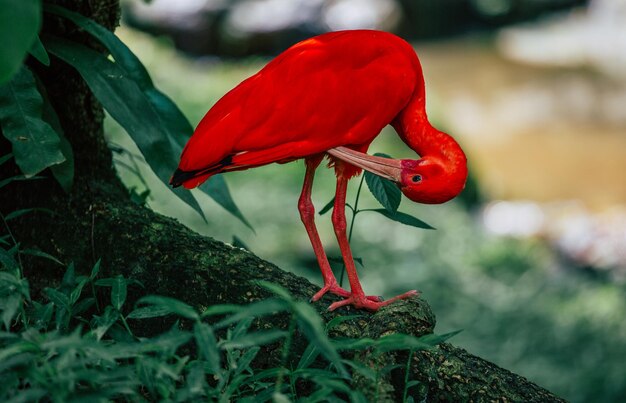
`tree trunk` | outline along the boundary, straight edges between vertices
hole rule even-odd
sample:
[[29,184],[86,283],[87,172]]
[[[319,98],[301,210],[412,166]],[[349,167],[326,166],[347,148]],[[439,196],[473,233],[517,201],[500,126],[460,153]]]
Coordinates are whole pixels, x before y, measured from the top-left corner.
[[[75,155],[75,184],[70,194],[65,193],[46,171],[44,180],[12,183],[8,189],[13,197],[1,199],[0,206],[3,215],[20,208],[46,207],[56,214],[30,214],[12,222],[11,231],[24,247],[35,247],[52,254],[66,263],[75,262],[77,271],[88,272],[97,259],[102,258],[102,271],[109,276],[120,274],[140,281],[145,286],[129,289],[129,306],[143,295],[156,294],[178,298],[200,309],[219,303],[243,304],[269,297],[269,292],[255,284],[253,280],[266,280],[283,286],[297,298],[308,299],[319,289],[304,279],[282,270],[248,252],[196,234],[172,219],[164,217],[132,202],[113,171],[111,154],[103,138],[103,110],[75,70],[54,58],[50,67],[32,66],[43,81]],[[409,390],[416,400],[426,397],[426,401],[562,401],[558,397],[520,377],[448,344],[442,344],[434,349],[414,354],[409,363],[409,380],[420,380],[421,385]],[[333,330],[332,336],[377,338],[382,335],[397,332],[418,336],[433,333],[435,318],[428,304],[420,298],[412,298],[383,308],[376,313],[358,312],[365,317],[343,323]],[[119,17],[118,0],[60,0],[53,2],[81,13],[110,29],[116,27]],[[395,370],[375,384],[355,377],[355,387],[377,394],[381,400],[397,400],[402,398],[405,370]],[[45,287],[60,281],[65,268],[51,269],[49,262],[38,259],[25,260],[26,275],[35,296]],[[68,22],[46,17],[44,31],[85,43],[97,49],[97,45]],[[392,353],[376,357],[365,351],[356,358],[373,365],[406,364],[409,353]],[[170,323],[156,321],[134,323],[137,335],[150,335],[166,330]],[[255,365],[262,367],[276,364],[280,354],[276,346],[267,346],[259,355]],[[336,297],[327,297],[314,305],[326,320],[355,311],[351,308],[343,308],[331,313],[324,310]],[[288,318],[279,316],[259,326],[287,327]],[[1,178],[18,174],[17,168],[7,163],[0,167]],[[293,351],[305,349],[306,340],[296,334]],[[10,151],[10,144],[2,138],[0,142],[0,156]]]

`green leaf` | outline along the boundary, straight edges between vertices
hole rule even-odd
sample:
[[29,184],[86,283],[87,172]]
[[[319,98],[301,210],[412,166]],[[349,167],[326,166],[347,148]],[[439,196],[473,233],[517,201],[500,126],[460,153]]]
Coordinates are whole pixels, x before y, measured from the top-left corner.
[[262,280],[252,282],[270,291],[284,300],[288,302],[293,302],[294,300],[290,293],[283,287],[275,283],[270,282]]
[[452,337],[462,332],[462,328],[461,330],[458,330],[446,333],[441,335],[433,334],[428,334],[420,337],[419,339],[424,342],[433,345],[437,345],[446,341]]
[[237,362],[237,367],[234,374],[236,376],[242,373],[244,370],[248,369],[251,363],[260,351],[260,347],[254,346],[246,351]]
[[134,309],[131,313],[128,314],[127,318],[134,319],[143,319],[157,317],[165,316],[171,314],[171,310],[159,306],[149,305],[151,306],[142,307]]
[[77,284],[71,292],[69,297],[70,301],[71,304],[75,304],[78,300],[82,292],[82,290],[87,283],[88,279],[83,277],[81,281]]
[[254,317],[245,317],[237,322],[235,326],[227,331],[227,338],[230,340],[241,336],[246,334],[252,324]]
[[345,360],[342,361],[348,366],[352,368],[357,371],[364,376],[374,382],[376,381],[377,374],[376,373],[373,369],[357,361]]
[[365,316],[363,315],[348,315],[344,316],[337,316],[335,317],[326,324],[326,331],[331,330],[333,329],[344,322],[357,319],[362,318]]
[[[366,171],[364,174],[366,183],[371,193],[386,210],[392,213],[396,213],[401,201],[401,190],[391,181]],[[388,155],[380,153],[376,153],[375,156],[390,158]]]
[[425,222],[405,213],[399,212],[391,213],[387,210],[383,209],[374,209],[372,210],[366,210],[369,211],[373,211],[379,213],[388,218],[394,221],[407,225],[419,228],[426,229],[436,229]]
[[17,271],[19,267],[17,262],[11,253],[1,248],[0,249],[0,267],[3,266],[7,269],[13,271]]
[[11,177],[1,180],[0,181],[0,189],[14,181],[28,181],[33,180],[44,179],[44,177],[38,176],[26,177],[22,175],[18,175],[16,176]]
[[79,300],[72,308],[72,315],[75,316],[81,314],[95,304],[95,298],[90,297]]
[[98,259],[96,263],[94,265],[90,274],[89,278],[92,282],[95,279],[99,272],[101,263],[101,259]]
[[370,338],[361,338],[357,339],[345,338],[336,338],[332,340],[332,343],[337,350],[360,350],[371,347],[375,344],[376,341]]
[[409,381],[405,386],[407,390],[408,389],[414,386],[422,384],[421,383],[421,381],[417,380],[411,380],[413,381]]
[[284,311],[288,309],[288,304],[284,301],[277,299],[266,299],[242,307],[238,312],[226,318],[214,325],[215,329],[219,329],[247,318],[264,316],[265,315],[273,314]]
[[117,275],[114,279],[111,290],[111,301],[114,307],[118,310],[120,310],[124,303],[126,299],[127,295],[127,284],[126,279],[121,275]]
[[0,47],[0,85],[8,82],[19,69],[37,37],[39,31],[41,26],[41,0],[0,0],[0,38],[2,38],[2,44]]
[[410,335],[397,333],[384,336],[375,341],[377,351],[383,352],[399,350],[412,350],[417,351],[431,348],[435,344],[426,342],[417,337]]
[[173,298],[158,296],[154,295],[150,295],[142,298],[136,303],[141,304],[148,304],[160,307],[161,308],[169,310],[170,312],[185,318],[199,321],[200,317],[194,308],[187,304],[183,302]]
[[54,303],[58,307],[63,309],[69,312],[71,308],[70,303],[68,296],[54,289],[48,287],[44,289],[44,292],[50,301]]
[[275,403],[291,403],[291,401],[288,396],[278,391],[275,391],[272,395],[272,402]]
[[332,363],[342,376],[347,377],[348,373],[341,360],[340,356],[328,338],[324,330],[323,321],[317,312],[307,303],[299,301],[292,305],[293,311],[296,315],[302,331],[309,341],[314,344],[322,355]]
[[4,362],[6,360],[10,357],[15,355],[30,352],[39,352],[39,347],[35,343],[28,341],[20,341],[7,347],[0,350],[0,362]]
[[50,60],[49,56],[44,47],[39,37],[37,36],[32,46],[29,51],[30,55],[31,55],[41,63],[46,66],[50,66]]
[[278,376],[279,373],[283,371],[283,369],[281,368],[272,368],[270,369],[264,370],[257,373],[251,377],[250,381],[256,383],[256,381],[263,379],[271,378],[274,379]]
[[24,249],[20,251],[20,253],[33,256],[44,258],[52,261],[60,265],[64,266],[64,263],[59,260],[55,257],[45,252],[41,251],[37,249],[32,249],[28,248],[30,249]]
[[4,136],[11,142],[16,163],[26,177],[31,177],[46,168],[65,161],[65,157],[61,151],[60,140],[58,135],[51,126],[42,119],[42,113],[43,101],[41,95],[37,90],[34,77],[28,68],[24,67],[15,76],[12,81],[0,87],[0,123]]
[[94,21],[80,14],[56,5],[44,4],[44,10],[48,13],[58,15],[68,19],[89,33],[100,41],[111,53],[116,62],[120,64],[129,74],[132,79],[143,89],[151,88],[153,85],[148,73],[140,61],[121,40],[108,30]]
[[[171,141],[157,112],[137,83],[130,78],[125,70],[102,54],[79,44],[50,36],[43,38],[48,50],[53,54],[77,69],[94,94],[113,118],[126,130],[137,145],[151,168],[163,183],[168,185],[171,174],[178,165],[178,157],[175,152]],[[191,193],[180,188],[171,189],[178,197],[197,211],[204,218],[201,208]]]
[[62,278],[61,287],[61,288],[66,289],[72,287],[73,287],[76,282],[76,278],[75,267],[73,262],[71,262],[68,266]]
[[208,362],[209,366],[213,372],[213,374],[218,374],[221,370],[221,359],[216,337],[212,329],[207,323],[197,322],[194,325],[194,336],[201,358]]
[[119,312],[109,305],[105,308],[105,312],[102,316],[98,316],[94,315],[94,322],[96,327],[93,331],[96,336],[97,340],[100,340],[106,333],[113,324],[118,320],[119,316]]
[[45,305],[38,304],[35,302],[34,304],[36,308],[35,315],[35,321],[34,326],[39,329],[46,329],[48,326],[52,317],[54,310],[54,304],[51,302]]
[[226,349],[241,349],[268,344],[276,341],[286,336],[288,332],[280,330],[269,330],[267,331],[261,331],[246,333],[232,339],[221,342],[221,348]]
[[0,165],[1,165],[10,160],[13,156],[13,154],[11,153],[9,153],[1,157],[0,158]]
[[5,329],[9,330],[12,322],[22,304],[22,297],[16,293],[6,297],[3,297],[0,301],[0,309],[2,322],[4,323]]
[[208,181],[204,182],[199,188],[203,191],[227,211],[237,218],[255,233],[255,230],[239,209],[232,198],[226,182],[222,176],[223,175],[216,175],[211,177]]
[[[115,61],[139,87],[143,91],[149,102],[157,113],[159,123],[164,129],[171,143],[176,157],[181,154],[185,142],[193,133],[193,128],[185,116],[171,99],[155,88],[147,71],[140,61],[125,44],[110,31],[91,20],[81,15],[58,6],[50,5],[45,5],[45,10],[50,13],[60,15],[70,20],[88,32],[101,42],[111,53]],[[224,179],[220,176],[216,176],[199,188],[206,193],[225,209],[241,221],[254,232],[253,228],[234,202]]]
[[313,343],[310,343],[302,354],[296,368],[299,369],[308,368],[315,360],[319,355],[319,351]]
[[243,305],[227,304],[219,304],[221,305],[216,305],[208,307],[202,312],[201,317],[204,318],[209,316],[220,315],[237,312],[243,309]]
[[37,79],[38,88],[43,100],[42,119],[50,125],[55,131],[59,137],[60,141],[60,150],[65,158],[64,162],[52,166],[51,170],[55,178],[66,192],[70,191],[73,184],[74,174],[74,157],[72,148],[70,143],[65,136],[64,132],[57,114],[50,101],[45,87],[41,81]]
[[333,208],[335,200],[335,197],[333,197],[319,212],[319,214],[320,216],[325,214],[327,212]]

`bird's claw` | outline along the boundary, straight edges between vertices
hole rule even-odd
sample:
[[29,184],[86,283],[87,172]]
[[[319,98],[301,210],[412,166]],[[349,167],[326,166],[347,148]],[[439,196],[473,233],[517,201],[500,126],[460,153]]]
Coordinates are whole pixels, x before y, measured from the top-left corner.
[[342,306],[351,305],[358,309],[365,309],[371,311],[376,311],[380,308],[401,299],[406,299],[420,294],[417,290],[412,290],[385,301],[380,300],[372,300],[363,295],[351,295],[343,300],[334,303],[329,306],[328,310],[332,311]]
[[[317,293],[316,292],[310,300],[310,302],[315,302],[321,299],[326,293],[330,293],[344,298],[350,298],[352,294],[348,291],[339,286],[336,282],[324,285]],[[375,302],[379,302],[383,300],[383,298],[378,296],[365,296],[365,299]]]

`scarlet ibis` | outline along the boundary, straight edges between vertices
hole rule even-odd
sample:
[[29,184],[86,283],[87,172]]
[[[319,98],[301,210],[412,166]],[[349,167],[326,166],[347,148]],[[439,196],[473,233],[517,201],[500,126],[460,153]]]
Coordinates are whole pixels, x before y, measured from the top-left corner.
[[[404,40],[390,33],[367,30],[355,30],[327,33],[297,43],[275,58],[256,74],[245,80],[225,95],[207,112],[183,150],[180,163],[171,180],[172,185],[194,188],[215,174],[252,168],[276,162],[280,164],[304,158],[306,170],[298,208],[318,261],[324,280],[324,287],[311,298],[315,302],[328,292],[345,298],[330,305],[329,310],[348,305],[373,311],[396,300],[408,298],[418,293],[414,290],[384,301],[378,297],[365,295],[359,280],[346,234],[345,203],[348,180],[364,169],[395,182],[407,198],[420,203],[443,203],[456,196],[463,189],[467,175],[465,154],[453,138],[430,125],[425,110],[425,88],[421,65],[413,48]],[[332,222],[348,275],[351,293],[340,287],[331,269],[315,225],[311,191],[315,172],[325,155],[335,170],[337,180]],[[397,160],[371,156],[365,153],[373,140],[388,123],[392,125],[403,141],[421,157],[416,160]]]

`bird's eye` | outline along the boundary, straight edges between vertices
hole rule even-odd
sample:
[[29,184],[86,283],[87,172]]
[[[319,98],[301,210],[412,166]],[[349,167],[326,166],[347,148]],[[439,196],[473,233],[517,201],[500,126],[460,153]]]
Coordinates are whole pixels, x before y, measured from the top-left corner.
[[421,182],[422,180],[422,176],[420,175],[414,175],[412,178],[412,182],[417,183]]

